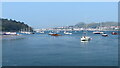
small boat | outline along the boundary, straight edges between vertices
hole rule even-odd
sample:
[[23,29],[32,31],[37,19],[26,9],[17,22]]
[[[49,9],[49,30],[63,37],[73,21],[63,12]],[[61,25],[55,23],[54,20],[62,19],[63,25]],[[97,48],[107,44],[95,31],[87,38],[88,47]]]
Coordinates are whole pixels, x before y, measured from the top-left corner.
[[107,37],[109,35],[105,33],[103,34],[102,35],[102,36]]
[[71,34],[73,33],[65,32],[63,33],[66,34]]
[[17,33],[15,32],[4,32],[3,35],[17,35]]
[[51,32],[47,34],[50,34],[48,35],[55,34]]
[[44,31],[40,31],[39,33],[44,33]]
[[113,35],[117,35],[119,33],[114,32],[110,33]]
[[90,41],[92,39],[88,36],[87,35],[87,27],[86,25],[85,32],[83,30],[83,34],[86,34],[81,37],[81,41]]
[[32,32],[22,31],[19,33],[26,34],[32,34]]
[[90,41],[92,39],[90,37],[86,36],[82,36],[81,39],[81,41]]
[[97,34],[101,34],[105,32],[96,31],[92,33]]
[[62,36],[59,34],[51,34],[51,36]]

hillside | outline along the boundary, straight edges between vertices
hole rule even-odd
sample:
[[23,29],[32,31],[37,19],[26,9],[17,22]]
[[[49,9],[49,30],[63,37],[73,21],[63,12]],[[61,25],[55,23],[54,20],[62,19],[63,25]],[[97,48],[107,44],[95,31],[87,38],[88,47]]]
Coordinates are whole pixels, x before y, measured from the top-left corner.
[[80,28],[84,27],[82,28],[86,27],[91,28],[96,28],[102,26],[118,26],[118,23],[116,22],[107,22],[95,23],[91,23],[87,24],[83,22],[81,22],[77,24],[73,27],[78,27]]
[[[6,31],[15,32],[13,31],[17,32],[21,30],[21,29],[25,29],[24,30],[27,28],[29,28],[29,31],[33,31],[33,29],[29,26],[26,24],[23,23],[25,22],[22,22],[10,19],[11,20],[5,19],[0,19],[0,24],[2,25],[2,29],[1,27],[2,31]],[[26,31],[27,31],[28,30],[26,30]]]

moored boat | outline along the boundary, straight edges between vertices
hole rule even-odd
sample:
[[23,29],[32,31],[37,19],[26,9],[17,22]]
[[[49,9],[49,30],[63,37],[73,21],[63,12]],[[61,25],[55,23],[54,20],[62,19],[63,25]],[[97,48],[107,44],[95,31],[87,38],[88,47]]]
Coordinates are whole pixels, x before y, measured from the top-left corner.
[[105,32],[96,31],[92,33],[95,34],[101,34]]
[[51,35],[53,34],[55,34],[51,32],[47,34]]
[[32,32],[22,31],[19,33],[26,34],[34,34]]
[[107,37],[109,35],[105,33],[103,34],[102,35],[102,36]]
[[86,28],[88,27],[86,26],[85,30],[86,32],[83,32],[83,34],[86,34],[81,37],[81,41],[90,41],[92,39],[88,36],[87,35],[87,29]]
[[92,39],[90,37],[86,36],[82,36],[81,39],[81,41],[90,41]]
[[59,34],[51,34],[51,36],[62,36]]
[[110,33],[113,35],[117,35],[119,33],[114,32]]
[[64,34],[71,34],[73,33],[67,32],[65,30]]
[[15,32],[3,32],[3,35],[19,35]]

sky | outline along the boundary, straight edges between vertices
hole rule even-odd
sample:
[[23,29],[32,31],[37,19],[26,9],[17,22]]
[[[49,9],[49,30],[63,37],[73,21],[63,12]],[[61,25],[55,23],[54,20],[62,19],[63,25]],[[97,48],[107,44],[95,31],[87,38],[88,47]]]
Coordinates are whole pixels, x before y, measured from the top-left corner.
[[15,20],[24,22],[34,28],[43,28],[58,27],[65,26],[74,25],[80,22],[90,23],[93,22],[101,22],[112,21],[117,22],[118,18],[118,3],[116,2],[3,2],[2,5],[2,18],[14,19]]

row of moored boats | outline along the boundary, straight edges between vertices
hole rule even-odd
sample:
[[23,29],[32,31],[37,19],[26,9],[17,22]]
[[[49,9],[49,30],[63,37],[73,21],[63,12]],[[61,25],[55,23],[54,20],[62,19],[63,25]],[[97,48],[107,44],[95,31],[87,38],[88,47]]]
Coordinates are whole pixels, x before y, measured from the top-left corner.
[[[3,32],[2,35],[15,35],[28,34],[36,34],[33,32],[19,32],[21,33],[13,32]],[[88,36],[86,36],[87,32],[83,32],[83,34],[86,34],[81,37],[81,41],[91,41],[89,40],[93,39]],[[92,33],[95,34],[100,34],[105,37],[107,37],[109,35],[101,31],[96,31]],[[55,36],[61,36],[61,34],[59,34],[56,32],[49,32],[48,35]],[[66,31],[62,32],[67,35],[71,35],[73,33]],[[110,34],[114,35],[118,35],[118,33],[117,32],[113,32]],[[39,33],[46,33],[44,31],[40,31]]]

